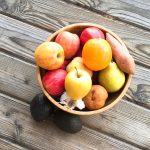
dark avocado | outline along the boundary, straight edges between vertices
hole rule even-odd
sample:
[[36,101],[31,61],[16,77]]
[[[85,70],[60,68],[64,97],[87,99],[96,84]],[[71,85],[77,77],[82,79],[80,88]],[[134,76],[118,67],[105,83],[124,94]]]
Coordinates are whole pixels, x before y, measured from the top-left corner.
[[79,116],[71,114],[68,113],[60,110],[57,110],[54,116],[54,121],[57,126],[61,129],[69,133],[75,133],[79,132],[82,128],[82,124]]
[[47,96],[45,96],[41,93],[39,94],[37,94],[32,100],[30,104],[30,108],[31,114],[34,119],[34,120],[39,122],[45,120],[49,117],[49,115],[53,113],[54,107],[54,105],[45,97]]

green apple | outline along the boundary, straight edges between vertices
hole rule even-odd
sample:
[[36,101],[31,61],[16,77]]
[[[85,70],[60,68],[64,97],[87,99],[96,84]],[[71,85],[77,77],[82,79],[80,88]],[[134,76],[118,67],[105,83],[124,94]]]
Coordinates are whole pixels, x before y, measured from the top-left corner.
[[112,93],[115,92],[116,92],[122,88],[125,82],[125,76],[124,72],[121,71],[115,62],[111,62],[108,67],[104,69],[101,72],[100,70],[99,77],[99,81],[100,85],[102,85],[107,91],[108,92]]
[[69,96],[73,99],[71,100],[76,100],[81,99],[86,96],[91,89],[92,85],[92,81],[90,75],[85,71],[80,69],[77,69],[70,71],[67,75],[65,79],[65,88],[68,95]]

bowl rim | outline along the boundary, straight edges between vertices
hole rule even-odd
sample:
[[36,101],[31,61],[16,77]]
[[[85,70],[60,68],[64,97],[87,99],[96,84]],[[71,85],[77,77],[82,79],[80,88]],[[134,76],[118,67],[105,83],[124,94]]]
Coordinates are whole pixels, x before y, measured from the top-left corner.
[[[44,86],[43,86],[40,72],[40,68],[38,65],[36,71],[37,79],[42,90],[45,95],[55,106],[64,111],[72,114],[79,115],[91,115],[100,113],[105,111],[111,108],[120,101],[127,91],[130,85],[132,77],[132,74],[128,74],[128,77],[125,85],[124,86],[124,87],[118,97],[111,103],[106,106],[103,107],[97,110],[89,111],[84,111],[72,110],[63,106],[64,105],[59,104],[56,100],[52,98],[44,88]],[[123,41],[122,41],[120,37],[110,30],[100,25],[92,23],[76,23],[74,24],[68,25],[58,30],[51,35],[47,40],[47,41],[51,41],[51,39],[52,39],[59,33],[66,30],[67,29],[72,28],[78,26],[88,27],[91,26],[97,27],[102,30],[107,32],[117,39],[123,46],[127,51],[127,48]]]

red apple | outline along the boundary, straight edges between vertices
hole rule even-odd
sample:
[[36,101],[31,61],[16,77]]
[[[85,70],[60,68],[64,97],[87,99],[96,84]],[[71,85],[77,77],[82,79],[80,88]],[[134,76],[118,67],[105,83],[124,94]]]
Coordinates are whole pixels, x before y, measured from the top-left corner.
[[60,68],[58,69],[64,69],[65,71],[67,66],[70,62],[70,60],[64,60],[64,62]]
[[95,27],[87,27],[89,28],[85,28],[82,32],[80,36],[80,40],[82,45],[83,45],[89,40],[94,38],[98,38],[105,39],[105,36],[103,32],[99,29]]
[[55,42],[59,43],[63,48],[65,53],[65,58],[68,59],[72,58],[76,53],[79,48],[80,44],[80,40],[77,34],[73,34],[73,33],[66,31],[64,31],[59,34],[57,36],[55,40]]
[[64,86],[65,78],[67,74],[68,73],[64,70],[62,69],[58,69],[56,70],[50,71],[45,74],[42,79],[42,82],[44,87],[49,94],[53,96],[58,96],[62,94],[65,90]]

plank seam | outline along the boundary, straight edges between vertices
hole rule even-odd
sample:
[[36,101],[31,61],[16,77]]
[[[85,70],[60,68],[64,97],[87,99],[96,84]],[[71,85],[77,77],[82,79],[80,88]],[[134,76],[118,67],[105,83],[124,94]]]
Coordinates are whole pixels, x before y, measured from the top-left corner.
[[36,66],[34,60],[29,59],[24,57],[20,55],[18,55],[12,52],[7,50],[8,49],[0,48],[1,52],[2,53],[16,58],[20,60],[25,62],[26,63]]
[[67,0],[60,0],[58,1],[62,1],[68,4],[73,4],[71,5],[77,6],[81,8],[85,9],[99,15],[103,16],[105,18],[109,19],[114,20],[128,24],[138,28],[142,29],[146,31],[150,31],[150,29],[146,27],[144,27],[135,23],[125,20],[115,16],[113,16],[102,11],[98,10],[95,9],[88,6],[85,6],[81,4],[78,2],[75,3],[71,1]]
[[[4,136],[0,135],[0,139],[2,139],[3,141],[3,139],[7,141],[13,143],[11,144],[15,144],[21,147],[26,150],[31,150],[31,147],[29,147],[26,145],[22,143],[18,142],[15,140],[8,138]],[[32,150],[36,150],[34,149],[32,148]]]
[[110,134],[99,129],[93,128],[92,128],[86,124],[86,126],[83,126],[89,130],[92,130],[96,132],[99,132],[104,135],[116,140],[120,142],[127,143],[125,144],[130,145],[142,150],[150,150],[146,148],[138,145],[129,141],[126,140],[122,138],[118,137],[113,134]]
[[40,29],[50,32],[55,32],[55,30],[52,30],[47,28],[43,26],[41,26],[35,23],[29,21],[25,19],[23,19],[17,16],[11,14],[5,13],[7,12],[0,11],[0,14],[4,15],[11,18],[15,19],[22,22],[33,26]]

